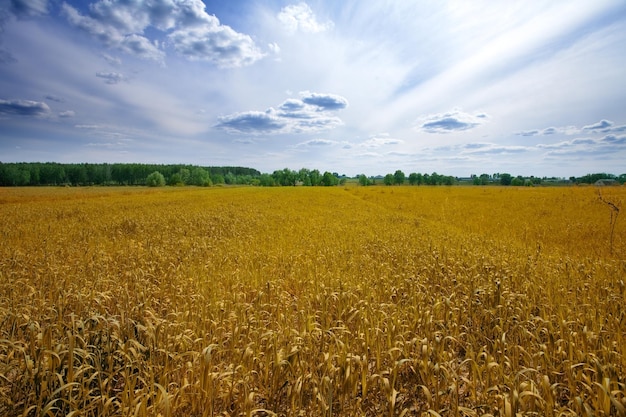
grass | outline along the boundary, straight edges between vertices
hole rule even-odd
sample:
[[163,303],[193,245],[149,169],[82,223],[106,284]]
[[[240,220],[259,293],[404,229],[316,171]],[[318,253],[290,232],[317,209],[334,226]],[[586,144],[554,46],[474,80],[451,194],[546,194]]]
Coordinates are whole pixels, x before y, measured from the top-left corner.
[[[337,187],[329,188],[165,188],[50,188],[0,189],[0,379],[0,414],[11,416],[156,416],[382,415],[405,416],[626,415],[626,240],[626,224],[615,221],[593,188],[416,187]],[[603,199],[619,204],[626,192],[620,187],[603,189]]]

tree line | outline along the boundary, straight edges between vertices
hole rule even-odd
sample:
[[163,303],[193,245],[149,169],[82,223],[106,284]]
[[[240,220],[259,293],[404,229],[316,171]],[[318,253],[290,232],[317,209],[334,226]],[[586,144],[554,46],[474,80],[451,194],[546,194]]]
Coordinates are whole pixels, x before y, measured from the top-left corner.
[[303,168],[297,171],[287,168],[269,173],[264,173],[252,168],[233,166],[203,166],[179,164],[95,163],[66,164],[60,163],[0,163],[0,186],[19,186],[68,185],[77,186],[100,185],[146,185],[150,186],[181,185],[207,186],[224,184],[233,185],[282,186],[331,186],[340,185],[350,180],[364,186],[379,184],[390,185],[449,185],[462,184],[484,185],[495,184],[509,186],[529,186],[560,183],[579,184],[593,184],[599,180],[611,179],[620,184],[626,183],[626,174],[616,175],[605,173],[588,174],[582,177],[558,178],[514,176],[508,173],[481,174],[463,178],[439,174],[435,172],[430,174],[413,172],[407,176],[402,170],[397,170],[392,174],[373,177],[362,174],[352,179],[334,172]]
[[260,172],[255,169],[243,167],[204,167],[192,165],[172,164],[167,165],[159,164],[115,163],[83,163],[77,164],[49,163],[0,163],[0,186],[21,186],[62,185],[82,186],[89,185],[147,185],[148,175],[158,171],[164,178],[166,184],[207,185],[225,183],[249,183],[260,176]]

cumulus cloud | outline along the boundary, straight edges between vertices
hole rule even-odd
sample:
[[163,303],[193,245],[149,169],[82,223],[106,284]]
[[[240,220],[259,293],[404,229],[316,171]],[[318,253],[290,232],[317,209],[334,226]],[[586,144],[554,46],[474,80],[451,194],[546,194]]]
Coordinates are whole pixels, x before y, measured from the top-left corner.
[[423,117],[418,129],[430,133],[447,133],[457,131],[462,131],[472,129],[484,124],[488,117],[486,114],[482,113],[472,115],[459,110],[454,110],[450,112],[430,115]]
[[41,102],[28,100],[6,100],[0,99],[0,114],[28,116],[43,116],[50,113],[50,108],[45,102]]
[[100,78],[104,79],[107,84],[117,84],[125,80],[125,76],[123,74],[115,72],[101,72],[96,72],[96,76]]
[[250,36],[236,32],[228,26],[220,25],[218,20],[213,16],[209,16],[211,19],[201,26],[184,28],[171,33],[168,37],[173,44],[175,50],[190,60],[197,60],[208,61],[220,67],[239,67],[249,65],[262,58],[264,54],[259,50]]
[[67,110],[69,111],[63,111],[58,113],[59,117],[64,118],[70,118],[75,116],[75,112],[71,110]]
[[589,125],[583,126],[582,130],[587,130],[591,131],[598,130],[606,130],[612,126],[613,122],[604,119],[596,123]]
[[302,97],[302,101],[307,104],[318,107],[319,111],[330,110],[338,110],[346,108],[348,105],[348,101],[344,98],[340,96],[332,94],[324,94],[310,93],[309,91],[300,93]]
[[278,19],[289,33],[293,33],[298,31],[310,33],[316,33],[325,31],[333,27],[333,22],[329,21],[322,23],[318,22],[316,17],[309,5],[303,2],[302,3],[286,6],[281,9],[277,16]]
[[217,127],[222,129],[230,133],[241,133],[260,134],[265,133],[278,132],[286,127],[287,122],[277,115],[273,109],[271,109],[265,112],[255,111],[242,112],[220,117]]
[[[165,58],[164,45],[171,45],[174,50],[190,60],[208,61],[219,67],[239,67],[251,64],[260,59],[265,55],[255,44],[250,36],[237,32],[227,25],[221,24],[218,18],[205,12],[205,4],[200,0],[177,0],[146,2],[131,2],[120,0],[100,0],[89,6],[89,12],[86,16],[65,2],[62,6],[62,12],[70,23],[95,37],[109,47],[146,59],[161,61]],[[161,43],[149,39],[145,34],[150,27],[166,34],[167,42]]]
[[239,134],[299,133],[324,131],[343,124],[340,118],[336,117],[331,113],[347,107],[348,101],[343,97],[333,94],[322,94],[305,91],[300,93],[301,99],[287,99],[275,109],[271,107],[264,112],[256,111],[242,112],[220,117],[215,127],[222,129],[230,133]]

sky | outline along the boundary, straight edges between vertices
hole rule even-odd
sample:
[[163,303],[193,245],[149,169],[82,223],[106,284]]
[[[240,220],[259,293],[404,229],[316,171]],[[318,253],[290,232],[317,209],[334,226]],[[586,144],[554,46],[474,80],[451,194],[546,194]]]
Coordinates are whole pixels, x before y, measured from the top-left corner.
[[620,0],[427,1],[423,0],[311,0],[306,2],[274,0],[88,0],[0,0],[0,162],[126,162],[250,167],[269,174],[275,170],[309,168],[349,175],[383,175],[397,171],[463,176],[500,173],[529,176],[567,177],[599,172],[626,174],[626,2]]

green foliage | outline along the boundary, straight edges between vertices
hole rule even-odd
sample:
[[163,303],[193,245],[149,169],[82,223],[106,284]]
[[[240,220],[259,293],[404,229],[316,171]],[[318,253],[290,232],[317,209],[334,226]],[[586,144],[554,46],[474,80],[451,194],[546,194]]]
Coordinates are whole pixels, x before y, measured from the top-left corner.
[[339,184],[339,180],[336,176],[331,173],[327,171],[323,173],[323,176],[321,182],[322,186],[332,186],[337,185]]
[[502,173],[499,177],[500,177],[500,184],[506,186],[511,185],[512,181],[512,177],[511,174],[506,173]]
[[180,186],[184,185],[183,178],[181,174],[179,173],[175,173],[170,176],[168,183],[170,185],[176,186]]
[[405,174],[400,170],[396,170],[393,176],[394,178],[394,184],[399,185],[400,185],[404,184],[405,178]]
[[191,172],[191,184],[198,186],[211,186],[212,182],[208,171],[199,167],[195,167]]
[[[190,165],[170,165],[123,163],[109,164],[105,163],[97,164],[84,163],[78,164],[44,163],[0,163],[0,186],[79,185],[145,185],[148,175],[156,171],[160,172],[166,179],[171,179],[172,175],[179,174],[180,178],[179,184],[198,184],[199,178],[193,174],[198,169],[202,169],[212,175],[223,175],[229,172],[236,176],[238,181],[251,182],[252,178],[258,178],[260,172],[252,168],[236,167],[201,167]],[[206,181],[203,173],[200,178],[203,186],[211,183]]]
[[146,185],[152,187],[160,187],[165,185],[165,179],[163,175],[159,172],[158,171],[154,171],[154,172],[148,175],[146,179]]
[[394,174],[387,174],[386,176],[385,174],[384,181],[383,179],[385,185],[389,186],[394,184],[395,179],[393,175]]
[[422,174],[418,173],[411,173],[409,176],[409,184],[412,185],[419,185],[423,184],[423,178]]

